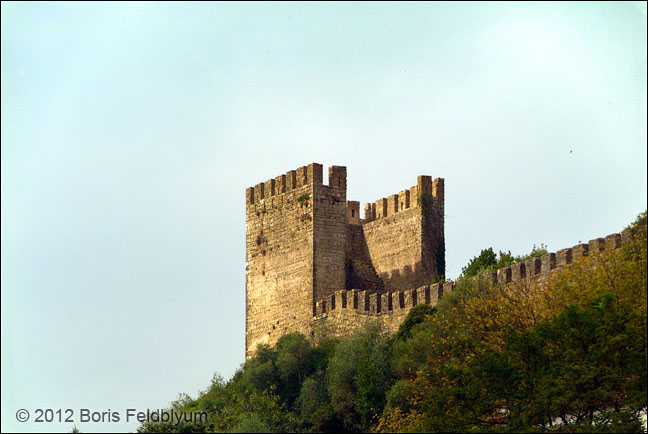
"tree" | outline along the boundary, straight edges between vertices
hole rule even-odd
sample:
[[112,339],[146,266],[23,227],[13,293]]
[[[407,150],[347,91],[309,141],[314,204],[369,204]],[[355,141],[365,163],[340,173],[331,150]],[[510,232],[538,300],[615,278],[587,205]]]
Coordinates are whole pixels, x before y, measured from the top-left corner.
[[327,371],[328,390],[333,410],[341,417],[345,430],[354,432],[366,430],[374,417],[381,412],[384,405],[389,376],[388,339],[385,332],[380,324],[376,322],[369,322],[365,326],[358,328],[350,339],[343,340],[337,347],[335,353],[329,363]]
[[538,258],[547,253],[547,249],[545,245],[541,243],[540,247],[533,246],[532,250],[529,254],[513,256],[510,251],[506,252],[499,251],[496,255],[492,247],[482,250],[479,256],[472,258],[466,266],[462,268],[462,273],[459,278],[469,278],[478,275],[487,271],[508,267],[514,264],[524,262],[533,258]]
[[467,278],[478,275],[480,273],[497,265],[497,256],[491,246],[487,249],[482,250],[479,256],[472,258],[466,266],[462,268],[462,273],[460,278]]

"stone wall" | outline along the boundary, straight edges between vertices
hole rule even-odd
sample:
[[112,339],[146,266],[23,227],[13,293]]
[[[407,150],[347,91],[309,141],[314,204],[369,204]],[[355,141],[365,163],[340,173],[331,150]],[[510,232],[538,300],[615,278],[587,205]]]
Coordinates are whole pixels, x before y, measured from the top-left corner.
[[[433,283],[443,276],[445,269],[444,216],[444,180],[419,175],[416,186],[365,205],[365,217],[361,220],[359,202],[346,200],[346,168],[342,166],[329,167],[328,185],[323,184],[322,164],[312,163],[246,189],[246,357],[250,357],[258,344],[275,344],[282,335],[295,331],[308,334],[318,325],[327,324],[339,335],[348,334],[365,320],[376,319],[382,321],[391,332],[395,332],[411,308],[420,303],[435,305],[444,293],[454,290],[455,282]],[[545,255],[540,258],[475,277],[494,284],[507,284],[523,279],[546,280],[555,270],[595,251],[618,248],[629,233],[625,231]]]
[[[346,168],[342,166],[329,167],[328,186],[322,183],[322,165],[313,163],[246,189],[246,357],[251,356],[258,344],[273,344],[284,334],[294,331],[308,333],[317,308],[317,300],[334,300],[335,291],[355,288],[373,292],[379,305],[387,290],[416,288],[440,279],[444,271],[443,209],[443,180],[420,175],[417,186],[367,205],[365,219],[360,219],[359,202],[346,200]],[[394,324],[398,322],[399,314],[392,314]]]
[[435,305],[445,292],[452,291],[455,285],[455,282],[437,283],[407,290],[382,292],[367,290],[340,290],[316,303],[316,316],[313,323],[326,321],[334,326],[334,333],[341,336],[349,334],[364,321],[368,319],[376,319],[382,321],[386,326],[390,333],[396,332],[401,323],[411,308],[419,304]]
[[443,179],[432,180],[430,176],[419,176],[417,185],[372,203],[365,205],[365,218],[362,223],[363,235],[369,257],[368,261],[373,267],[387,290],[418,287],[439,280],[445,272],[445,249],[443,223],[444,192]]
[[312,319],[313,287],[313,176],[317,169],[313,164],[287,173],[246,190],[246,357],[259,343],[274,344],[282,334],[301,329]]
[[315,185],[313,194],[314,218],[313,236],[314,268],[313,298],[310,306],[312,314],[313,301],[328,296],[336,290],[345,287],[345,256],[346,234],[346,167],[332,165],[329,169],[329,176],[328,185],[321,185],[321,181]]
[[345,285],[341,288],[366,290],[371,289],[380,291],[385,289],[383,280],[380,277],[371,259],[365,236],[363,225],[357,224],[347,224],[346,229],[345,281]]
[[[443,295],[453,291],[458,282],[448,282],[427,285],[414,289],[384,292],[351,290],[337,291],[332,295],[316,302],[316,314],[311,327],[327,324],[334,334],[341,336],[350,334],[357,326],[370,319],[382,321],[391,333],[395,333],[410,309],[419,304],[436,305]],[[545,281],[557,270],[595,252],[618,249],[623,243],[631,240],[631,230],[626,230],[621,233],[617,233],[591,240],[586,244],[578,244],[572,247],[559,250],[528,261],[473,277],[472,280],[484,280],[491,285],[515,283],[524,280]]]

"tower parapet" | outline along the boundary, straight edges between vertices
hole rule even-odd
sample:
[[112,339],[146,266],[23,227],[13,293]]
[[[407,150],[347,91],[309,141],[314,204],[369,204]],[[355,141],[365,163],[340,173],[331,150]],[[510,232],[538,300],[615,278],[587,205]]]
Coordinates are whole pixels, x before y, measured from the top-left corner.
[[[394,305],[394,301],[386,295],[395,289],[407,290],[436,281],[443,273],[444,262],[438,263],[433,260],[444,255],[443,245],[443,224],[436,212],[440,196],[436,197],[432,177],[418,176],[417,185],[366,205],[364,219],[360,219],[360,202],[346,200],[347,174],[345,166],[331,166],[328,170],[328,184],[323,184],[323,168],[321,164],[311,163],[262,182],[246,189],[246,355],[250,357],[258,344],[274,344],[281,335],[293,331],[307,333],[315,315],[320,311],[348,304],[348,299],[336,298],[336,292],[359,288],[359,293],[352,296],[354,302],[375,315]],[[417,201],[421,195],[430,199],[423,202]],[[403,295],[407,301],[412,297]]]
[[406,190],[401,190],[399,193],[390,195],[364,205],[365,217],[362,222],[366,223],[393,215],[411,208],[421,207],[423,200],[433,201],[437,201],[442,207],[444,199],[444,181],[441,177],[433,180],[430,176],[422,175],[417,178],[417,184]]
[[310,185],[322,186],[322,165],[318,163],[312,163],[307,166],[302,166],[295,170],[291,170],[283,174],[276,177],[260,183],[246,189],[246,205],[250,205],[266,199]]

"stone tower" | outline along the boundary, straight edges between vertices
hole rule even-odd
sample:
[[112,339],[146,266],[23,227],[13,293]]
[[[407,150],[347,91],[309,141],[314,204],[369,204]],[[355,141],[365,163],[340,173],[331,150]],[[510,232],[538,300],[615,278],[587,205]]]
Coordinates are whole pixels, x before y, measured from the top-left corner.
[[246,357],[252,355],[258,343],[273,344],[284,334],[295,331],[307,334],[316,315],[317,301],[329,299],[339,290],[357,289],[381,294],[426,285],[438,280],[445,272],[443,220],[443,179],[432,180],[429,176],[419,176],[417,184],[409,189],[365,205],[365,219],[360,219],[358,202],[346,200],[346,166],[329,167],[328,185],[323,184],[322,164],[313,163],[246,189]]

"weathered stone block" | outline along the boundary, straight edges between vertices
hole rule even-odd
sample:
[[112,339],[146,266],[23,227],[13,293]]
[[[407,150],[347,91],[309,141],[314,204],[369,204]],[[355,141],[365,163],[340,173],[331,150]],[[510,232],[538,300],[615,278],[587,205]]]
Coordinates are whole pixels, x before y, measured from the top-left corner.
[[545,273],[556,268],[556,254],[554,253],[549,253],[544,255],[540,258],[542,263],[542,272]]
[[562,267],[567,265],[571,263],[572,261],[572,249],[570,248],[565,248],[567,249],[562,249],[557,251],[556,254],[556,263],[557,267]]
[[617,233],[613,234],[611,234],[605,237],[605,242],[606,250],[613,250],[619,248],[621,245],[621,235]]
[[429,286],[423,286],[416,289],[416,292],[417,304],[430,304],[430,290]]
[[583,257],[588,255],[588,245],[586,244],[579,244],[572,247],[572,257],[573,261],[577,261],[581,259]]
[[519,263],[511,266],[511,280],[514,281],[520,280],[526,278],[526,264],[524,263]]
[[510,267],[508,267],[497,270],[497,282],[503,284],[511,282],[512,275],[512,271]]
[[589,253],[592,254],[596,254],[601,252],[605,250],[605,239],[603,238],[597,238],[590,240],[588,243],[589,249]]

